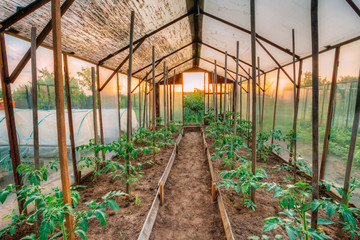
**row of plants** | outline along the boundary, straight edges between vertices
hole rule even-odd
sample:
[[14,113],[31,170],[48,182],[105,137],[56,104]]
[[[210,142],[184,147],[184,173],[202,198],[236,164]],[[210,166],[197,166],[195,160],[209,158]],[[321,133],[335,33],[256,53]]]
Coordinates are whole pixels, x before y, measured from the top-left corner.
[[[54,239],[61,237],[64,239],[68,239],[71,233],[77,235],[83,239],[87,239],[88,224],[91,219],[98,219],[105,228],[107,218],[106,210],[111,208],[119,212],[119,204],[116,202],[126,198],[130,199],[134,197],[131,191],[133,183],[140,182],[143,172],[143,164],[155,164],[156,154],[163,148],[174,143],[173,133],[180,130],[174,123],[169,123],[168,128],[160,127],[153,131],[140,127],[131,135],[131,141],[126,141],[126,137],[122,137],[108,144],[96,144],[92,138],[87,145],[77,146],[77,150],[83,155],[78,162],[78,170],[88,168],[92,170],[91,176],[90,176],[92,184],[96,183],[100,175],[107,174],[111,176],[114,181],[119,180],[127,186],[127,191],[111,191],[102,196],[100,201],[93,200],[86,203],[87,210],[75,210],[81,197],[77,189],[84,187],[80,185],[70,188],[71,198],[71,205],[64,204],[62,190],[56,187],[51,188],[51,190],[42,187],[48,179],[49,171],[57,171],[58,161],[54,161],[45,166],[40,166],[40,169],[36,169],[32,166],[22,164],[18,166],[17,171],[22,177],[24,184],[23,186],[8,185],[4,189],[0,190],[0,201],[3,205],[9,196],[16,196],[15,201],[24,205],[24,211],[18,212],[16,208],[12,210],[11,214],[5,216],[4,220],[10,220],[10,223],[1,230],[0,236],[7,234],[13,236],[18,229],[22,229],[27,226],[31,226],[32,233],[20,239]],[[71,215],[73,219],[73,229],[66,229],[65,221],[66,215]],[[152,161],[144,161],[141,154],[152,155]],[[137,193],[135,204],[142,205]],[[32,206],[34,210],[28,212],[29,206]]]
[[[253,174],[251,165],[252,165],[251,159],[252,149],[248,147],[251,143],[252,123],[244,120],[237,118],[236,133],[234,129],[234,121],[231,113],[229,113],[226,122],[214,121],[213,113],[207,116],[207,121],[212,123],[205,128],[206,133],[206,137],[212,139],[215,148],[211,158],[214,161],[220,160],[223,165],[223,169],[220,173],[220,180],[217,186],[218,188],[233,189],[241,198],[241,205],[256,211],[255,198],[251,198],[251,192],[260,189],[264,189],[268,192],[272,192],[272,198],[278,199],[278,204],[282,210],[279,215],[266,218],[262,236],[249,236],[248,239],[271,239],[266,233],[280,228],[284,229],[288,238],[292,240],[299,239],[313,239],[320,240],[332,238],[325,234],[322,226],[335,223],[329,219],[335,216],[342,227],[342,232],[348,232],[351,238],[359,237],[358,220],[359,209],[350,206],[350,199],[356,189],[360,189],[360,182],[354,178],[351,179],[349,190],[347,192],[342,188],[327,182],[321,182],[329,192],[331,188],[335,189],[345,201],[336,201],[327,197],[322,197],[318,200],[311,200],[312,185],[303,178],[299,178],[297,182],[294,176],[284,178],[284,183],[279,183],[269,182],[267,172],[262,168],[256,168],[255,174]],[[281,142],[288,142],[287,150],[291,151],[292,145],[295,139],[292,131],[285,135],[280,130],[260,131],[256,133],[256,154],[258,157],[258,161],[266,162],[272,152],[278,153],[282,147]],[[317,229],[312,230],[309,211],[321,210],[325,212],[328,218],[319,218]],[[278,170],[283,169],[294,171],[293,163],[296,161],[294,157],[291,164],[273,166],[273,168]],[[276,235],[275,239],[284,239],[283,235]]]

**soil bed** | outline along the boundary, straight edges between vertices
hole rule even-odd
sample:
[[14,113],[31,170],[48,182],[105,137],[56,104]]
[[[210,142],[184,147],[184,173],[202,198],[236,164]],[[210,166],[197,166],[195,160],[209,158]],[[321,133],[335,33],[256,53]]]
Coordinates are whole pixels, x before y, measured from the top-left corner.
[[[113,199],[119,204],[120,211],[116,211],[108,207],[106,212],[107,216],[107,223],[104,228],[98,219],[90,219],[87,234],[87,239],[105,240],[116,239],[121,239],[132,240],[137,239],[156,193],[158,182],[164,172],[175,145],[170,145],[156,154],[155,164],[151,165],[144,165],[142,171],[143,173],[139,183],[132,184],[132,200],[118,197]],[[87,177],[81,184],[84,188],[78,188],[81,197],[78,205],[74,211],[85,210],[91,210],[84,204],[93,200],[102,201],[101,197],[111,191],[121,191],[126,192],[126,187],[121,180],[112,180],[112,176],[107,174],[103,174],[97,177],[96,183],[91,183],[90,177]],[[8,233],[0,237],[0,239],[19,239],[35,231],[33,225],[23,225],[17,229],[16,233],[12,236]],[[139,162],[152,161],[152,155],[147,155],[141,152],[137,158],[133,163]],[[135,205],[135,196],[137,192],[140,198],[141,206]],[[175,141],[180,133],[174,133]],[[78,236],[75,236],[77,240],[82,239]]]
[[[224,203],[235,238],[243,240],[251,236],[262,236],[262,230],[264,225],[266,224],[264,220],[269,217],[279,216],[283,217],[285,216],[279,213],[284,211],[279,204],[279,200],[272,198],[273,191],[267,192],[266,189],[260,189],[256,190],[255,204],[257,205],[256,211],[241,205],[243,194],[238,194],[232,189],[221,188]],[[273,167],[282,165],[283,163],[278,156],[271,154],[265,163],[257,159],[257,168],[263,168],[266,172],[269,178],[264,180],[267,182],[274,182],[286,186],[290,182],[284,182],[284,179],[289,179],[293,174],[283,168],[279,169]],[[342,226],[334,215],[331,219],[335,224],[321,226],[325,233],[334,239],[350,239],[349,235],[339,237],[339,226]],[[220,172],[224,170],[230,170],[224,168],[222,160],[218,159],[211,162],[213,163],[215,177],[217,182],[221,179]],[[273,231],[265,233],[271,239],[275,239],[275,235],[278,234],[282,235],[284,239],[288,239],[286,232],[281,227]],[[210,153],[210,155],[214,154],[214,149],[217,147],[213,145],[215,139],[206,138],[206,139]],[[238,155],[249,156],[250,152],[243,148]],[[319,210],[319,218],[328,218],[326,213],[322,210]],[[303,176],[297,175],[297,180],[305,179]],[[326,193],[320,193],[324,196],[329,197],[324,194]],[[360,239],[355,237],[354,239]]]
[[207,160],[203,151],[203,147],[202,138],[199,132],[186,132],[180,144],[177,156],[164,189],[165,203],[160,209],[154,225],[150,239],[154,240],[163,239],[217,239],[215,240],[225,239],[225,235],[216,202],[212,204],[211,197],[211,179]]

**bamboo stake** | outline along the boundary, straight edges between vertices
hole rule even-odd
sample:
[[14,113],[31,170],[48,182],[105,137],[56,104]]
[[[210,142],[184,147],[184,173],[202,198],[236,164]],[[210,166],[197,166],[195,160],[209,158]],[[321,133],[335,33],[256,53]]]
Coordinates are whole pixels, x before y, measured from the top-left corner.
[[119,134],[119,138],[121,138],[121,113],[120,108],[121,110],[121,104],[120,106],[121,102],[120,90],[119,81],[119,75],[118,73],[116,74],[117,78],[117,100],[118,116],[118,120]]
[[152,75],[153,93],[153,97],[152,101],[153,105],[152,114],[152,130],[155,131],[156,123],[156,94],[155,77],[155,49],[153,45],[152,47]]
[[185,125],[184,118],[184,88],[183,73],[182,76],[182,117],[183,127]]
[[175,122],[175,81],[176,71],[174,68],[173,86],[173,109],[172,107],[173,111],[173,122]]
[[[226,111],[227,107],[226,103],[227,103],[226,99],[227,87],[227,50],[225,53],[225,72],[224,76],[225,74],[224,80],[225,84],[224,85],[224,105],[223,120],[225,123],[226,117]],[[237,75],[236,78],[238,77]]]
[[164,100],[163,107],[164,105],[164,125],[166,131],[167,129],[167,110],[166,112],[167,108],[167,92],[166,85],[167,81],[166,72],[166,61],[164,61],[164,71],[163,76],[164,82],[163,87],[164,85],[164,90],[163,94]]
[[[101,100],[100,83],[100,67],[101,66],[97,65],[97,76],[96,81],[97,79],[97,92],[99,115],[100,134],[100,141],[103,146],[104,143],[104,135],[103,128],[102,113]],[[105,160],[105,155],[103,152],[102,155],[103,160]]]
[[[319,199],[319,179],[318,174],[319,170],[318,155],[319,150],[318,141],[319,132],[318,127],[319,109],[319,92],[318,81],[319,65],[318,67],[319,59],[318,22],[318,0],[311,0],[311,26],[312,48],[312,149],[312,188],[313,186],[312,195],[312,199],[315,200]],[[311,228],[315,229],[317,228],[318,212],[317,210],[311,212]]]
[[[58,142],[59,154],[60,166],[61,178],[63,197],[64,204],[71,205],[71,199],[69,179],[68,166],[67,156],[66,141],[66,133],[64,107],[64,89],[63,84],[62,61],[62,54],[61,49],[62,45],[61,38],[61,23],[60,0],[52,0],[51,3],[52,25],[53,39],[53,45],[54,49],[53,53],[54,61],[54,80],[55,90],[56,112],[57,130]],[[66,221],[66,233],[69,234],[68,239],[73,240],[74,239],[73,224],[73,220],[72,215],[66,213],[65,217]]]
[[237,41],[236,44],[236,77],[234,89],[234,104],[233,102],[234,109],[233,107],[234,113],[234,136],[238,135],[237,134],[236,128],[237,124],[237,99],[238,85],[238,81],[239,63],[239,41]]
[[[272,129],[274,132],[275,128],[276,118],[277,106],[278,94],[279,84],[280,70],[278,67],[277,76],[276,86],[275,99],[274,108],[273,121],[273,125]],[[272,136],[271,141],[271,145],[273,145],[273,140],[274,140]]]
[[[93,112],[93,116],[94,134],[94,138],[95,144],[98,144],[98,125],[97,120],[98,122],[97,116],[97,112],[96,95],[96,84],[95,69],[93,66],[91,69],[92,87],[92,96]],[[98,153],[97,156],[98,158]]]
[[217,89],[218,91],[217,82],[217,70],[216,59],[215,62],[215,69],[214,73],[215,79],[215,107],[216,121],[218,121],[218,94]]

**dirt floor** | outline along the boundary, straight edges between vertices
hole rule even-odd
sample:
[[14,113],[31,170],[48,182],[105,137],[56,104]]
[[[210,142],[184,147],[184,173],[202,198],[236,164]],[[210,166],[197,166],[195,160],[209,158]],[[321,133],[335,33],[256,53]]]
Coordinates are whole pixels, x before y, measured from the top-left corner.
[[202,239],[207,240],[214,239],[218,240],[225,239],[225,236],[219,212],[216,203],[211,203],[211,180],[208,163],[203,152],[203,147],[202,138],[199,132],[187,132],[181,141],[178,153],[164,189],[165,195],[165,204],[160,208],[150,239],[154,240],[177,239]]
[[[275,216],[284,216],[279,213],[283,211],[280,206],[277,199],[272,198],[273,192],[268,192],[264,189],[260,189],[256,191],[256,211],[241,205],[243,194],[237,194],[234,190],[222,188],[223,198],[225,206],[235,238],[243,240],[251,236],[262,236],[262,229],[265,224],[264,219]],[[279,183],[283,185],[289,184],[286,180],[293,174],[284,169],[279,170],[276,166],[282,165],[282,163],[278,157],[272,154],[266,161],[267,162],[257,161],[257,167],[265,169],[269,178],[265,181]],[[333,216],[331,219],[336,224],[328,225],[322,225],[324,232],[333,239],[351,239],[348,235],[342,237],[339,229],[340,223],[339,225],[337,218]],[[216,178],[218,181],[220,177],[219,175],[222,170],[225,170],[221,160],[212,161],[213,163]],[[284,239],[288,239],[287,235],[283,229],[278,228],[277,230],[265,233],[272,239],[275,239],[275,235],[278,234],[284,236]],[[213,140],[206,138],[210,150],[210,154],[214,154],[214,149]],[[319,218],[327,218],[325,211],[319,210]],[[239,154],[247,156],[251,153],[244,149]],[[297,179],[306,179],[301,176],[297,176]],[[355,237],[354,239],[359,239]]]
[[[107,216],[107,223],[104,228],[98,219],[93,219],[89,221],[87,239],[106,240],[118,239],[123,240],[132,240],[137,239],[156,193],[158,182],[162,175],[165,169],[174,147],[173,145],[159,151],[156,156],[155,164],[151,165],[144,165],[143,170],[143,177],[140,179],[140,183],[134,183],[132,190],[133,196],[138,193],[141,201],[141,206],[136,206],[134,199],[130,200],[119,197],[115,199],[120,208],[120,211],[116,211],[108,207],[106,212]],[[77,189],[80,193],[81,197],[78,205],[74,211],[85,210],[91,210],[84,204],[93,200],[102,201],[101,197],[110,191],[126,191],[126,187],[121,180],[112,180],[112,176],[105,174],[99,176],[95,184],[91,182],[89,178],[80,184],[86,187]],[[31,225],[22,225],[12,237],[10,234],[3,235],[0,239],[19,239],[33,232],[34,227]],[[152,160],[152,155],[147,155],[141,152],[136,160],[143,162],[148,160]],[[79,240],[81,239],[78,235],[75,239]],[[178,132],[174,135],[177,139]]]

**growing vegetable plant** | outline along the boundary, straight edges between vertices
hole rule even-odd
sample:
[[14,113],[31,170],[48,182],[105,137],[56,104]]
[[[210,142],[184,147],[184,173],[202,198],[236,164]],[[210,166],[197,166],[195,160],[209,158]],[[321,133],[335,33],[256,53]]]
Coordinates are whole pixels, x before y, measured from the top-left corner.
[[[281,141],[285,141],[280,130],[271,130],[269,131],[261,131],[257,132],[257,136],[256,140],[257,146],[256,152],[260,159],[265,162],[272,151],[275,151],[278,155],[281,148],[281,145],[277,142]],[[271,143],[271,139],[275,139],[275,142]]]

